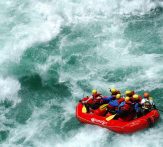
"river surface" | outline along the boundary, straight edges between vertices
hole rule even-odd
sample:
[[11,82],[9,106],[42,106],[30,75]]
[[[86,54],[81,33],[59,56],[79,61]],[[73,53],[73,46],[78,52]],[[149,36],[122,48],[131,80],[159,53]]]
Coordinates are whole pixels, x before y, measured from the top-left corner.
[[79,122],[75,117],[75,107],[78,101],[84,96],[90,95],[92,89],[96,89],[104,95],[110,95],[108,88],[117,87],[123,94],[127,88],[133,90],[140,94],[146,91],[150,92],[158,108],[163,110],[163,6],[163,1],[155,0],[1,0],[0,3],[0,146],[5,147],[109,147],[163,147],[163,133],[162,112],[160,112],[161,118],[157,124],[152,128],[130,135],[122,135],[114,133],[98,126],[84,125]]

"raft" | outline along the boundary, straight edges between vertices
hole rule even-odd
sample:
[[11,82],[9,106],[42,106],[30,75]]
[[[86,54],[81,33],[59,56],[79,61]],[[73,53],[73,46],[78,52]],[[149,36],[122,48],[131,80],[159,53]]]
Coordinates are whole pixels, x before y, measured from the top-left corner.
[[156,123],[159,118],[159,113],[157,109],[152,110],[145,115],[135,119],[129,121],[125,121],[116,119],[112,119],[108,121],[107,122],[106,117],[102,116],[99,116],[92,113],[83,113],[82,110],[83,106],[82,103],[79,102],[76,107],[76,117],[80,122],[89,124],[93,125],[97,125],[108,129],[114,132],[122,134],[128,134],[136,132],[152,126]]

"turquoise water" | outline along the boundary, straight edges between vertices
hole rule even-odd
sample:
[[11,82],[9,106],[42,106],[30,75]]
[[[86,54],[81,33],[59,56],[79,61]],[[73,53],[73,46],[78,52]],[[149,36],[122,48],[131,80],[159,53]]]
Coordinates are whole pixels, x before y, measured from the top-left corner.
[[0,88],[0,146],[5,147],[102,147],[106,146],[111,147],[124,147],[128,146],[133,147],[163,147],[163,127],[161,118],[155,127],[130,135],[119,135],[99,127],[81,124],[75,117],[75,107],[79,99],[90,94],[91,90],[95,88],[105,95],[108,95],[108,88],[115,87],[119,89],[123,92],[127,89],[132,89],[141,94],[145,91],[149,91],[154,98],[157,107],[163,110],[163,76],[163,2],[158,0],[64,0],[8,0],[0,2]]

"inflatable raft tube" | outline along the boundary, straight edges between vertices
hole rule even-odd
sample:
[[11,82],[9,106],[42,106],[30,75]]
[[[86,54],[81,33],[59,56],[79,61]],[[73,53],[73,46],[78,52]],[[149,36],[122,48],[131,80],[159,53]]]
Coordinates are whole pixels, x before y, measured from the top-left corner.
[[83,106],[82,103],[78,103],[76,107],[76,117],[80,122],[89,124],[96,125],[106,128],[114,132],[120,133],[123,134],[128,134],[136,132],[142,130],[146,128],[148,128],[154,125],[159,118],[159,114],[158,110],[153,110],[148,113],[147,114],[143,116],[130,121],[117,120],[113,119],[112,119],[108,121],[107,122],[106,117],[96,115],[92,113],[83,113],[82,110]]

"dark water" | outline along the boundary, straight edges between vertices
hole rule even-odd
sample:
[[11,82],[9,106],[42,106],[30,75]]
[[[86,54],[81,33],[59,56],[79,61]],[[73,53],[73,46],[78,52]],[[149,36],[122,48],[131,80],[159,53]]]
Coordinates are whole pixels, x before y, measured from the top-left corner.
[[8,0],[0,2],[0,89],[0,146],[5,147],[102,147],[107,146],[118,147],[163,147],[163,130],[162,119],[157,123],[155,127],[130,135],[120,135],[95,126],[83,125],[75,119],[75,107],[79,99],[90,94],[91,90],[95,88],[105,95],[108,95],[108,88],[115,87],[119,89],[123,92],[127,89],[133,89],[141,95],[144,91],[149,91],[153,97],[158,108],[163,110],[163,106],[162,102],[163,98],[163,41],[163,2],[156,0],[88,0],[62,0],[58,1],[54,0]]

